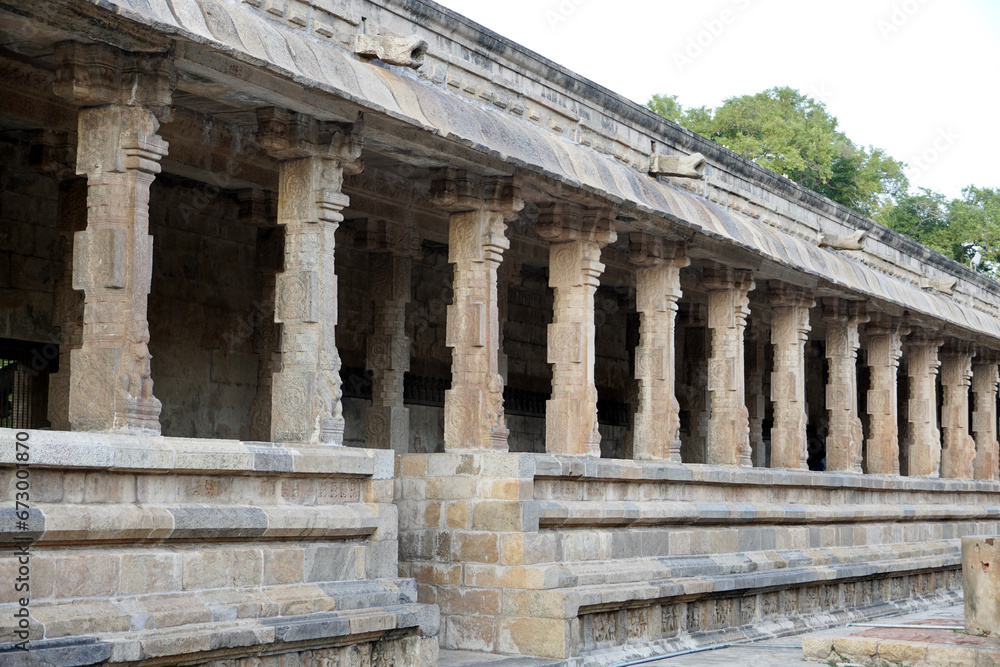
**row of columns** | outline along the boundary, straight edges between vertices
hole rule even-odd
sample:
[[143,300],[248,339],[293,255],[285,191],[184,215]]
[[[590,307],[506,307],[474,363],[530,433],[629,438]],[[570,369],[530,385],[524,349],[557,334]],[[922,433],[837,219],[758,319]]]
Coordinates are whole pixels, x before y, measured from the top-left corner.
[[[72,268],[56,288],[69,368],[52,381],[53,424],[91,431],[159,432],[160,404],[151,391],[146,304],[150,287],[152,240],[148,233],[148,192],[168,145],[155,134],[169,111],[172,70],[165,57],[127,55],[104,46],[61,45],[55,92],[80,105],[76,173],[86,178],[86,221],[67,195],[65,234],[72,237]],[[362,170],[360,141],[350,127],[279,109],[258,110],[258,141],[280,166],[276,219],[283,232],[282,256],[261,263],[261,282],[274,288],[273,325],[260,327],[261,376],[255,406],[254,437],[297,443],[340,444],[343,438],[339,359],[335,338],[338,309],[334,235],[350,199],[342,192],[343,177]],[[997,357],[976,354],[969,344],[950,343],[938,358],[943,339],[931,333],[910,331],[898,318],[874,317],[863,332],[872,384],[868,394],[869,429],[864,467],[870,473],[899,474],[897,370],[905,346],[909,377],[907,464],[909,475],[991,479],[997,477]],[[454,266],[454,299],[447,312],[447,344],[452,350],[452,383],[445,400],[445,447],[449,450],[506,450],[498,274],[508,243],[505,225],[524,207],[519,191],[510,178],[482,178],[457,170],[440,170],[432,182],[431,202],[449,213],[449,260]],[[604,269],[600,250],[616,239],[613,210],[562,203],[539,206],[538,234],[549,243],[549,273],[555,309],[548,331],[548,360],[553,366],[552,395],[546,406],[546,450],[558,454],[600,456],[595,365],[594,295]],[[708,444],[686,459],[718,465],[762,465],[764,396],[745,385],[763,383],[765,344],[759,322],[746,355],[745,336],[753,278],[751,271],[705,261],[702,279],[709,300],[702,316],[710,333],[704,379],[706,410],[690,426]],[[680,270],[688,264],[684,244],[634,232],[629,239],[640,324],[634,364],[638,389],[633,457],[642,460],[682,461],[675,371]],[[406,451],[409,415],[402,402],[403,378],[410,364],[404,314],[410,291],[410,262],[419,252],[419,240],[404,227],[370,220],[363,234],[370,260],[375,329],[368,342],[368,365],[373,374],[373,399],[364,428],[371,445]],[[806,468],[805,349],[814,299],[808,289],[773,281],[769,284],[773,417],[770,466],[793,469]],[[826,460],[830,470],[862,472],[863,435],[857,406],[859,326],[869,320],[863,303],[824,298],[829,373],[825,402],[831,418]],[[940,368],[943,389],[943,439],[937,428],[936,379]],[[249,196],[246,209],[258,215],[265,202]],[[970,432],[968,401],[970,386],[976,403]],[[82,311],[65,282],[83,294]]]

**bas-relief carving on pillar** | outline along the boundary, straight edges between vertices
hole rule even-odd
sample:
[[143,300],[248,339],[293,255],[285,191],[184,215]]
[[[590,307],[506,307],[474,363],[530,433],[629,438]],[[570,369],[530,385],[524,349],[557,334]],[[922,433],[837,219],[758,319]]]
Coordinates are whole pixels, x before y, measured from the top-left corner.
[[362,170],[360,141],[351,128],[280,109],[258,109],[258,139],[264,149],[279,161],[278,223],[285,228],[283,271],[276,277],[275,321],[281,325],[280,366],[273,375],[271,435],[275,442],[342,444],[344,424],[341,403],[340,359],[335,340],[338,306],[335,266],[335,232],[343,218],[341,211],[350,203],[342,191],[343,176]]
[[148,343],[147,300],[151,282],[152,238],[148,233],[149,186],[160,169],[158,162],[167,152],[167,145],[157,134],[161,120],[169,118],[174,73],[172,62],[164,56],[128,54],[106,46],[65,43],[58,46],[55,54],[59,61],[53,91],[80,107],[76,173],[87,178],[87,227],[74,235],[72,288],[84,292],[83,325],[80,347],[70,352],[69,422],[74,430],[109,431],[158,434],[161,405],[153,394]]
[[755,287],[751,271],[705,262],[703,284],[708,290],[708,326],[711,331],[711,356],[709,360],[707,385],[710,393],[710,406],[707,447],[707,464],[752,466],[749,438],[749,415],[745,402],[744,333],[749,312],[748,292]]
[[823,298],[823,318],[826,323],[826,354],[828,362],[828,379],[826,389],[826,407],[829,414],[829,429],[826,441],[826,470],[831,471],[862,473],[863,441],[862,423],[858,411],[858,391],[857,358],[860,345],[859,324],[868,322],[867,303],[858,301],[849,301],[838,298]]
[[260,281],[260,296],[255,301],[252,319],[253,329],[253,348],[258,357],[257,387],[250,409],[250,439],[257,441],[267,441],[271,439],[272,398],[273,394],[272,380],[273,374],[280,365],[280,325],[274,321],[274,300],[276,277],[283,267],[284,245],[283,227],[277,226],[277,199],[274,193],[255,188],[239,192],[240,222],[257,228],[255,267]]
[[409,410],[404,407],[404,377],[410,366],[410,340],[406,331],[406,308],[411,299],[411,260],[420,257],[421,239],[414,227],[369,218],[364,224],[362,244],[369,252],[370,294],[373,304],[374,324],[373,333],[368,340],[366,355],[366,366],[372,373],[372,401],[365,414],[365,436],[368,447],[393,450],[405,454],[409,447]]
[[971,386],[974,397],[974,409],[972,417],[972,426],[975,442],[974,477],[978,480],[997,480],[1000,476],[998,468],[1000,456],[1000,444],[997,437],[997,390],[1000,377],[998,373],[998,356],[995,351],[980,348],[973,369]]
[[641,233],[631,233],[630,238],[630,259],[636,266],[636,307],[640,314],[639,343],[635,350],[635,376],[638,386],[638,402],[634,418],[633,441],[633,457],[638,460],[665,460],[681,462],[681,444],[679,434],[679,406],[675,393],[675,319],[680,291],[680,270],[689,264],[683,243],[666,241]]
[[975,349],[969,341],[951,340],[942,350],[941,369],[941,382],[943,394],[941,425],[943,430],[940,474],[942,478],[973,479],[973,468],[976,451],[975,441],[969,431],[969,393],[972,376],[972,360],[975,355]]
[[769,341],[770,323],[770,310],[762,303],[751,303],[751,310],[755,315],[748,320],[745,345],[746,371],[746,403],[748,411],[750,443],[754,467],[768,467],[770,463],[770,455],[767,442],[764,438],[763,424],[766,416],[767,398],[765,388],[767,361],[767,349]]
[[870,388],[867,395],[867,411],[869,415],[870,432],[865,446],[865,472],[872,474],[899,474],[899,451],[897,413],[897,373],[902,352],[902,337],[908,334],[909,330],[900,319],[880,315],[872,317],[871,323],[866,326],[864,334],[867,362],[870,368]]
[[805,396],[806,367],[805,347],[811,327],[809,323],[809,309],[816,304],[810,290],[776,281],[769,281],[769,300],[772,308],[771,331],[774,359],[771,381],[771,387],[774,417],[771,432],[771,467],[790,469],[807,469],[807,418]]
[[538,235],[550,242],[549,285],[554,289],[554,318],[548,329],[548,362],[553,365],[552,394],[546,405],[546,449],[549,453],[600,457],[600,439],[597,416],[597,393],[594,379],[595,349],[594,296],[605,267],[600,261],[601,248],[617,239],[613,221],[615,212],[604,208],[586,209],[571,204],[555,204],[539,207]]
[[939,477],[941,462],[941,440],[937,417],[937,401],[936,380],[941,363],[938,357],[938,352],[944,340],[937,333],[921,331],[908,335],[904,348],[907,355],[910,390],[908,405],[908,418],[910,426],[910,442],[908,446],[908,475],[920,477]]
[[681,333],[677,336],[678,348],[678,376],[682,381],[677,390],[678,401],[688,416],[688,432],[682,442],[682,461],[686,463],[706,463],[709,408],[708,377],[709,339],[707,327],[707,307],[704,303],[687,302],[679,304],[678,325]]
[[73,288],[73,258],[75,234],[87,228],[87,180],[76,175],[76,140],[68,134],[43,130],[32,134],[31,162],[40,172],[54,175],[59,181],[58,219],[57,223],[63,254],[62,264],[63,274],[55,282],[53,289],[52,324],[60,328],[59,349],[59,371],[49,376],[47,416],[53,430],[70,430],[69,410],[71,351],[82,347],[84,295]]
[[431,203],[451,212],[449,223],[449,262],[454,265],[452,305],[448,306],[446,344],[452,348],[452,387],[445,392],[444,437],[446,451],[481,450],[508,451],[503,404],[503,381],[499,366],[500,326],[498,300],[498,271],[504,252],[510,245],[506,235],[506,222],[514,218],[523,207],[519,189],[510,178],[480,179],[463,171],[442,170],[434,175],[431,191]]

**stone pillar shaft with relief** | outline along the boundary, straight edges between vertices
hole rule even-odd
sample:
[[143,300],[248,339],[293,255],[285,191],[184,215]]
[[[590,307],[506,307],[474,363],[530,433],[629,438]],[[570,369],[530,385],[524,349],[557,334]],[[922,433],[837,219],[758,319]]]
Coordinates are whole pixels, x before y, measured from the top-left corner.
[[374,316],[374,330],[367,343],[366,364],[372,375],[372,401],[365,413],[365,439],[368,447],[394,450],[399,453],[406,453],[409,448],[409,411],[404,405],[404,377],[410,366],[410,340],[406,332],[406,307],[411,297],[411,260],[420,254],[420,237],[413,228],[380,220],[369,220],[365,223],[363,245],[368,250],[370,287]]
[[335,232],[343,218],[341,211],[350,203],[342,191],[343,175],[361,171],[360,143],[349,127],[323,122],[310,117],[278,109],[258,110],[258,137],[263,148],[280,161],[277,222],[285,228],[283,271],[276,276],[275,321],[281,325],[280,366],[273,375],[271,432],[273,441],[312,444],[342,444],[344,425],[341,402],[340,360],[335,337],[338,310],[337,281],[335,270]]
[[87,178],[87,228],[74,234],[72,288],[84,292],[83,323],[79,349],[71,350],[68,416],[73,430],[159,433],[160,402],[154,397],[150,366],[147,300],[150,289],[152,262],[152,238],[148,232],[149,187],[160,168],[158,162],[167,152],[167,144],[157,134],[161,119],[168,117],[173,76],[172,63],[164,57],[128,54],[105,46],[64,43],[57,47],[58,68],[53,92],[81,107],[78,128],[77,173]]
[[809,323],[809,310],[815,303],[809,290],[771,280],[769,294],[772,311],[771,341],[773,345],[774,360],[771,381],[771,395],[773,404],[774,422],[771,431],[771,467],[789,469],[807,469],[807,420],[805,394],[805,347],[811,327]]
[[749,415],[745,401],[744,333],[749,312],[748,292],[755,287],[751,272],[706,262],[704,268],[704,284],[708,291],[708,326],[711,332],[711,352],[708,364],[708,388],[710,396],[707,449],[707,464],[752,466],[749,438]]
[[995,480],[1000,478],[1000,444],[997,437],[997,389],[999,380],[997,355],[994,351],[981,349],[973,366],[973,373],[971,387],[974,398],[974,409],[972,417],[972,426],[975,442],[974,477],[978,480]]
[[975,351],[970,342],[954,340],[948,343],[943,349],[941,364],[941,382],[943,394],[941,421],[942,430],[941,478],[973,479],[973,470],[976,451],[976,444],[969,431],[969,391],[972,378],[972,361]]
[[868,364],[870,368],[870,388],[867,395],[867,411],[869,415],[869,432],[866,444],[865,471],[870,474],[899,474],[899,450],[897,412],[897,399],[898,395],[897,378],[900,358],[902,353],[902,338],[910,331],[896,318],[881,316],[872,318],[872,323],[866,327],[864,337]]
[[826,406],[829,417],[829,428],[826,440],[826,469],[830,471],[862,473],[863,431],[858,409],[857,355],[860,345],[859,324],[868,321],[867,308],[864,302],[852,301],[836,298],[824,298],[823,303],[823,318],[826,323],[826,353],[829,371],[826,392]]
[[641,233],[633,233],[630,237],[630,259],[636,266],[636,306],[640,316],[639,343],[635,350],[635,377],[638,384],[638,402],[634,418],[633,457],[638,460],[653,460],[681,462],[681,443],[679,433],[679,406],[675,391],[675,321],[680,295],[680,270],[689,264],[683,243],[666,241]]
[[939,477],[941,469],[941,436],[937,423],[937,376],[941,364],[938,353],[944,339],[930,332],[919,332],[908,337],[904,348],[907,354],[910,391],[908,405],[908,418],[910,426],[910,443],[908,447],[908,475],[920,477]]
[[550,453],[600,457],[600,434],[598,429],[597,394],[594,377],[596,333],[594,315],[594,297],[605,266],[600,261],[601,249],[616,238],[613,223],[613,213],[608,209],[586,209],[565,203],[540,207],[537,231],[541,237],[549,241],[549,285],[554,289],[554,318],[548,329],[548,362],[553,366],[552,393],[546,404],[546,451]]
[[768,450],[768,443],[764,438],[763,424],[766,416],[767,398],[764,388],[765,384],[768,338],[770,327],[770,311],[762,306],[759,310],[755,307],[762,304],[753,304],[754,318],[748,322],[747,338],[745,342],[746,364],[746,399],[749,421],[749,434],[753,465],[757,467],[768,467],[771,455]]
[[446,345],[452,348],[452,386],[445,392],[444,437],[446,451],[507,451],[508,430],[505,425],[503,403],[503,381],[499,367],[500,328],[497,285],[497,275],[504,251],[509,248],[505,223],[523,208],[520,192],[511,179],[480,179],[463,171],[443,170],[433,176],[431,202],[451,212],[449,223],[449,262],[454,265],[453,284],[453,303],[447,309]]

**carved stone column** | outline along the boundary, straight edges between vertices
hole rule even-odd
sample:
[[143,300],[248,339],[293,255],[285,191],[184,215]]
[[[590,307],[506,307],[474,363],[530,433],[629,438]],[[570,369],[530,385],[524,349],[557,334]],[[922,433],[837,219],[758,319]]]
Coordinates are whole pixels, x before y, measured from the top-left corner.
[[939,477],[941,461],[941,445],[940,432],[937,425],[937,404],[936,379],[941,364],[938,358],[938,351],[944,341],[940,336],[932,332],[919,332],[908,337],[905,345],[910,383],[910,392],[908,404],[908,415],[910,427],[910,443],[908,447],[908,476]]
[[161,403],[153,396],[148,345],[147,299],[151,281],[152,239],[148,233],[149,186],[160,169],[158,162],[167,152],[167,144],[156,134],[161,120],[169,116],[173,73],[172,63],[162,56],[132,55],[105,46],[64,43],[57,47],[58,66],[53,92],[81,107],[78,130],[77,173],[87,177],[87,229],[75,233],[73,255],[73,289],[84,291],[83,329],[79,348],[70,352],[69,422],[74,430],[159,434]]
[[504,329],[509,317],[509,292],[511,285],[520,285],[522,280],[521,275],[523,261],[519,257],[509,256],[501,263],[498,275],[497,295],[499,331],[498,371],[506,387],[508,380],[508,357],[505,352]]
[[410,339],[406,333],[406,307],[411,297],[411,260],[420,256],[420,237],[412,227],[376,220],[368,220],[362,245],[369,250],[370,293],[374,306],[374,331],[367,341],[366,366],[372,373],[372,402],[365,415],[365,434],[368,447],[394,450],[399,453],[406,453],[409,448],[409,410],[404,407],[404,377],[410,366]]
[[635,377],[638,384],[637,408],[634,417],[633,458],[640,460],[665,460],[681,462],[681,443],[679,435],[679,406],[675,393],[675,356],[674,349],[677,302],[681,295],[680,284],[680,270],[689,264],[683,243],[666,241],[641,233],[631,233],[630,238],[630,260],[638,266],[636,273],[636,306],[640,316],[639,343],[635,350]]
[[973,479],[973,465],[976,454],[976,444],[969,432],[969,392],[972,376],[972,359],[976,352],[969,341],[952,340],[942,349],[941,373],[943,400],[941,422],[943,430],[940,473],[942,478]]
[[360,140],[345,127],[281,109],[258,109],[258,138],[263,148],[279,161],[279,194],[277,222],[285,228],[283,271],[276,276],[275,321],[281,325],[280,366],[273,375],[272,417],[271,421],[272,439],[277,442],[342,445],[344,426],[341,402],[340,356],[336,346],[335,330],[338,314],[337,281],[335,270],[335,232],[343,218],[341,211],[350,203],[342,191],[343,175],[361,172]]
[[809,309],[816,304],[809,290],[775,281],[769,281],[769,298],[772,308],[771,340],[773,347],[774,360],[771,378],[771,396],[773,404],[774,422],[771,431],[771,466],[775,468],[796,469],[807,469],[807,444],[806,431],[807,419],[805,397],[805,345],[811,328],[809,324]]
[[826,470],[831,471],[862,473],[863,433],[861,420],[858,413],[858,394],[857,357],[860,344],[858,325],[868,321],[867,303],[836,298],[823,298],[823,317],[827,325],[826,352],[829,372],[826,390],[826,407],[829,414],[829,430],[826,441]]
[[76,146],[68,134],[49,131],[39,131],[32,136],[31,162],[42,173],[52,174],[60,180],[57,229],[63,250],[62,276],[54,281],[52,323],[60,329],[59,348],[59,371],[49,375],[47,416],[53,430],[70,430],[69,409],[71,351],[82,347],[84,295],[73,288],[73,255],[75,234],[87,228],[87,180],[76,175]]
[[753,317],[748,320],[747,337],[745,344],[746,374],[746,400],[749,422],[749,435],[754,467],[768,467],[770,456],[763,432],[763,423],[766,415],[767,397],[764,388],[766,369],[768,337],[770,326],[770,312],[760,304],[752,304]]
[[239,191],[240,213],[240,222],[257,228],[255,267],[260,281],[260,297],[255,301],[252,318],[254,351],[258,356],[257,388],[250,408],[250,439],[257,441],[268,441],[271,437],[272,399],[273,392],[272,379],[274,371],[280,367],[280,326],[274,321],[274,301],[276,278],[283,268],[284,246],[283,228],[276,225],[277,209],[276,194],[257,189]]
[[749,311],[748,293],[755,287],[750,270],[736,269],[705,261],[703,283],[708,290],[708,326],[711,332],[711,354],[708,364],[707,384],[710,395],[707,448],[707,464],[752,466],[749,438],[749,417],[745,401],[744,332]]
[[537,233],[550,242],[549,284],[554,290],[554,318],[548,329],[548,362],[553,365],[552,394],[546,405],[546,451],[556,454],[600,456],[600,435],[598,430],[597,395],[594,379],[595,351],[594,295],[605,267],[599,260],[602,247],[616,239],[613,223],[614,213],[607,209],[585,209],[565,203],[540,207]]
[[973,366],[973,375],[971,385],[974,398],[974,408],[972,426],[975,439],[976,455],[974,461],[974,478],[978,480],[995,480],[1000,479],[998,464],[1000,457],[1000,444],[997,437],[997,405],[998,371],[998,359],[995,351],[980,349],[976,362]]
[[899,453],[897,411],[897,373],[902,352],[902,337],[908,334],[909,330],[899,319],[876,315],[865,329],[864,338],[867,360],[870,370],[870,388],[867,395],[867,411],[869,415],[870,430],[866,444],[865,470],[870,474],[899,474]]
[[446,170],[435,175],[431,193],[432,203],[451,212],[449,228],[449,262],[454,264],[453,304],[448,307],[446,343],[452,350],[452,386],[445,394],[444,437],[446,451],[481,450],[508,451],[503,404],[503,380],[499,371],[500,326],[497,295],[497,273],[504,251],[509,248],[505,222],[514,218],[523,206],[519,190],[510,179],[479,180],[462,171]]

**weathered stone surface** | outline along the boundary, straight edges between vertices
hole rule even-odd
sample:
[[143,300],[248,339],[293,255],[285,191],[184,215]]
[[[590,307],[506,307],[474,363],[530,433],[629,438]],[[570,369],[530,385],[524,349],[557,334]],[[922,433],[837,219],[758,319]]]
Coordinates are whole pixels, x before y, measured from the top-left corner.
[[908,418],[910,426],[910,441],[907,458],[908,466],[906,473],[911,476],[938,477],[941,471],[941,435],[938,426],[938,406],[936,382],[940,363],[938,353],[944,339],[935,333],[920,331],[908,336],[905,345],[910,383],[910,392],[908,404]]
[[811,292],[802,288],[773,281],[769,285],[769,294],[772,311],[771,341],[774,347],[774,360],[771,381],[772,400],[774,407],[774,422],[771,432],[771,467],[793,469],[807,469],[805,384],[806,380],[805,363],[805,345],[811,328],[809,324],[809,309],[815,305]]
[[829,414],[829,427],[826,443],[826,470],[861,473],[863,436],[862,423],[858,413],[857,355],[860,344],[858,325],[869,320],[865,302],[847,302],[843,300],[827,298],[823,300],[823,317],[827,324],[826,346],[829,374],[826,390],[826,408]]
[[864,337],[867,360],[870,370],[870,386],[866,402],[869,419],[869,430],[865,446],[865,471],[871,474],[899,474],[899,448],[897,418],[897,374],[902,353],[902,337],[910,332],[898,319],[873,317],[871,323],[865,328]]

